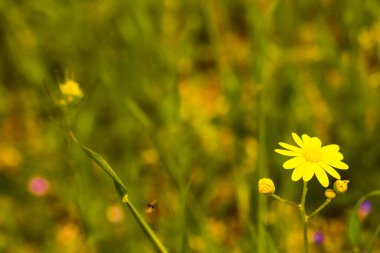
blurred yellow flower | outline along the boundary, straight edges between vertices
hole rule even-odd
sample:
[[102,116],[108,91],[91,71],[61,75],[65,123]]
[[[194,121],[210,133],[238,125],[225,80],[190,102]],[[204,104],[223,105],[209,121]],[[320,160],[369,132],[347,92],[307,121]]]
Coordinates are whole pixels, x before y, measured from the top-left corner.
[[335,144],[328,145],[323,147],[320,139],[316,137],[311,137],[305,134],[302,135],[302,139],[296,134],[292,132],[292,136],[298,147],[281,142],[278,144],[286,149],[276,149],[275,152],[287,156],[294,156],[283,164],[284,169],[294,169],[291,179],[297,181],[302,178],[305,181],[309,181],[315,175],[322,186],[327,187],[329,184],[329,180],[326,172],[335,178],[340,180],[340,176],[338,173],[333,167],[344,170],[348,169],[348,165],[342,162],[343,156],[339,151],[339,146]]
[[59,243],[66,246],[73,246],[74,243],[80,238],[78,238],[80,235],[80,230],[77,224],[71,223],[71,222],[59,226],[59,227],[56,232],[56,238]]
[[4,168],[12,170],[12,169],[16,169],[20,166],[23,161],[23,157],[20,151],[16,148],[10,145],[0,144],[0,171]]
[[83,97],[83,93],[78,83],[72,80],[69,80],[59,86],[59,88],[63,96],[65,96],[69,102],[71,101],[75,98],[81,98]]

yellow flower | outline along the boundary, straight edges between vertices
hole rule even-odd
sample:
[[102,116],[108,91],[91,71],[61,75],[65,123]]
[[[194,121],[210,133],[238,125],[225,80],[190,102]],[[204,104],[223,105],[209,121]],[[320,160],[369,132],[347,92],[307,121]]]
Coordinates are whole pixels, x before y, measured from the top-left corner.
[[337,179],[341,178],[337,171],[333,167],[344,170],[348,169],[348,165],[342,162],[343,156],[339,151],[339,146],[335,144],[332,144],[322,147],[321,140],[316,137],[311,137],[305,134],[302,135],[302,139],[296,134],[292,132],[292,136],[298,147],[281,142],[278,144],[287,150],[277,148],[274,152],[287,156],[294,156],[283,164],[284,169],[294,169],[291,179],[297,181],[302,178],[304,181],[308,181],[315,175],[322,186],[327,187],[329,184],[329,180],[326,172]]
[[258,191],[262,194],[267,195],[271,194],[275,192],[275,186],[272,180],[268,178],[263,178],[258,181]]
[[75,97],[79,98],[83,97],[83,93],[78,83],[72,80],[69,80],[59,86],[59,88],[63,96],[64,95],[67,99],[68,101],[72,101]]

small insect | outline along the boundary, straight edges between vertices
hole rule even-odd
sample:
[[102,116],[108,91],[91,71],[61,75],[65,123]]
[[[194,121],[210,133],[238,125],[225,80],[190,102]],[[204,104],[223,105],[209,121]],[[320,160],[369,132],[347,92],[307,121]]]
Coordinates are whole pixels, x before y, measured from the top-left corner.
[[145,213],[150,214],[155,213],[157,210],[157,202],[154,198],[154,200],[146,205]]

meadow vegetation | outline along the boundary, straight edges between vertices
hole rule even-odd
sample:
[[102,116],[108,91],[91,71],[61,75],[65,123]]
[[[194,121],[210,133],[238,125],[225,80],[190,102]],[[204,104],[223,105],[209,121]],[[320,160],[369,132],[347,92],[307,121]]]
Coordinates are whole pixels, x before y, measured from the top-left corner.
[[[197,0],[127,1],[111,0],[53,1],[1,0],[0,8],[0,252],[48,253],[155,252],[154,247],[126,205],[130,201],[169,252],[241,253],[246,252],[304,252],[302,222],[296,208],[258,193],[258,180],[271,177],[280,196],[299,204],[303,187],[302,181],[291,181],[291,171],[282,169],[285,158],[275,153],[279,142],[294,143],[291,134],[318,136],[324,145],[338,144],[349,170],[338,170],[342,179],[350,181],[347,192],[334,200],[309,221],[308,230],[309,252],[380,252],[380,196],[380,2],[375,0],[349,1],[318,0],[314,1],[276,0]],[[122,200],[115,189],[110,172],[101,167],[70,137],[70,133],[109,164],[128,190],[128,200]],[[306,212],[310,213],[325,201],[325,189],[315,177],[308,182]],[[329,175],[329,189],[335,180]]]

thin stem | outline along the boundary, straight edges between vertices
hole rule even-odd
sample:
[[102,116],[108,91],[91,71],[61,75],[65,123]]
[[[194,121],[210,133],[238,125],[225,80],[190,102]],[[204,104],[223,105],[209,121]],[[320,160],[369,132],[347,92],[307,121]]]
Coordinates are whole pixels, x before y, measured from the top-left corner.
[[99,155],[79,142],[71,132],[69,134],[75,143],[79,145],[84,153],[95,162],[112,178],[117,192],[122,199],[124,203],[126,203],[131,212],[139,225],[153,245],[159,253],[168,253],[167,249],[164,246],[144,219],[136,209],[133,205],[128,198],[126,186],[123,183],[120,178],[107,162]]
[[305,206],[307,190],[308,190],[307,185],[307,181],[304,181],[302,196],[300,205],[299,206],[301,217],[303,224],[303,229],[304,247],[304,252],[307,253],[308,253],[308,234],[307,230],[308,224],[308,216],[306,215]]
[[304,252],[307,253],[308,253],[308,234],[307,229],[308,223],[309,222],[305,221],[303,223],[303,229],[304,245]]
[[168,253],[167,249],[165,247],[158,238],[146,222],[139,213],[131,202],[128,197],[129,196],[125,194],[122,201],[127,204],[128,207],[134,216],[136,220],[144,232],[150,240],[158,252],[163,253]]
[[302,181],[304,182],[303,187],[303,189],[301,201],[301,205],[303,208],[305,212],[304,206],[305,208],[306,196],[308,190],[307,185],[307,181]]
[[271,193],[271,197],[272,197],[281,202],[287,204],[294,206],[298,206],[299,205],[295,203],[282,198],[279,196],[273,193],[272,195]]
[[309,219],[315,215],[328,205],[330,202],[331,204],[331,200],[333,199],[327,198],[324,203],[311,213],[308,217]]

